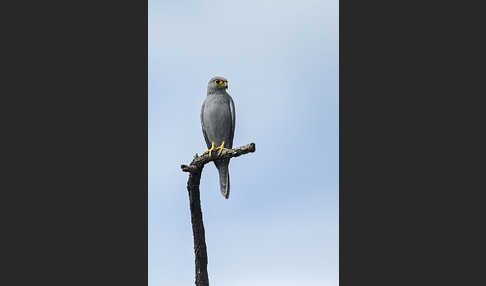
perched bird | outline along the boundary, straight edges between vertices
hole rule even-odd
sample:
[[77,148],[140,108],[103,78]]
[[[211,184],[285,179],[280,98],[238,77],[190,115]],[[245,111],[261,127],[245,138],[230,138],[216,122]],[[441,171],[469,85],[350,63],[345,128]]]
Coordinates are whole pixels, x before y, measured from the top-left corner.
[[[219,150],[217,155],[221,154],[222,150],[228,148],[232,148],[235,128],[235,110],[234,103],[231,97],[226,91],[228,87],[228,81],[222,77],[214,77],[209,80],[207,91],[207,96],[203,103],[200,116],[203,134],[208,148],[203,154],[208,153],[211,157],[214,150]],[[219,173],[220,190],[223,196],[227,199],[229,198],[230,186],[229,172],[228,168],[229,164],[229,159],[214,161]]]

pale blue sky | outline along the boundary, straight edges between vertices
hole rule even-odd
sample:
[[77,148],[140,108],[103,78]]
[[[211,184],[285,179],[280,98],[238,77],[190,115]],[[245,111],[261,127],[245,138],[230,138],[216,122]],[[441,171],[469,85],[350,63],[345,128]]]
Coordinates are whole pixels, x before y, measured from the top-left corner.
[[188,175],[180,171],[180,164],[189,163],[195,152],[200,154],[206,149],[199,120],[200,107],[206,95],[207,82],[213,75],[225,76],[229,81],[229,91],[236,105],[236,126],[234,146],[256,142],[256,152],[232,160],[230,164],[231,193],[228,201],[219,193],[217,172],[213,164],[205,166],[201,182],[201,197],[209,260],[208,269],[211,286],[271,285],[338,285],[338,1],[255,1],[175,1],[149,0],[149,269],[149,286],[164,285],[173,286],[194,285],[194,264],[193,241],[186,185]]

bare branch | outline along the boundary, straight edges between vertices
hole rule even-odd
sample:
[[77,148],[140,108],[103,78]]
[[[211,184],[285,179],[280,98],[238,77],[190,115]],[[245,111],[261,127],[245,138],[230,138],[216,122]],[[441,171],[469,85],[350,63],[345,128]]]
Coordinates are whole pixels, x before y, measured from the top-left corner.
[[189,176],[187,184],[187,189],[189,196],[189,201],[191,216],[191,221],[193,233],[195,260],[195,282],[196,286],[208,286],[209,282],[207,270],[208,259],[205,238],[205,233],[200,202],[200,194],[199,187],[202,170],[205,164],[218,159],[224,159],[236,157],[251,152],[255,152],[255,143],[251,143],[234,149],[224,149],[219,156],[215,151],[210,157],[207,153],[201,156],[195,155],[193,161],[188,165],[181,165],[182,171],[189,172]]
[[199,172],[204,166],[204,165],[214,160],[231,158],[235,157],[252,152],[255,152],[255,143],[251,143],[234,149],[223,149],[220,155],[217,155],[218,151],[213,151],[211,156],[207,153],[201,156],[196,155],[190,165],[184,165],[186,164],[181,165],[182,171],[187,172],[192,172],[190,173]]

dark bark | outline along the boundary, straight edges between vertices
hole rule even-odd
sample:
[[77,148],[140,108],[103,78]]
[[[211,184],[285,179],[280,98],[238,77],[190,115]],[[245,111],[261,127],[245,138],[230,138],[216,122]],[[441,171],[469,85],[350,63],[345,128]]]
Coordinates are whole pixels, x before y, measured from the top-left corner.
[[195,262],[196,284],[198,286],[207,286],[209,285],[207,269],[207,253],[205,239],[205,232],[202,218],[202,214],[200,202],[200,196],[199,185],[202,168],[198,172],[190,173],[187,186],[189,197],[193,235],[194,244]]
[[196,286],[208,286],[209,282],[207,270],[207,266],[208,262],[204,228],[200,200],[200,192],[199,188],[201,175],[204,165],[216,159],[222,159],[236,157],[251,152],[255,151],[255,143],[250,143],[250,144],[233,149],[224,149],[219,156],[215,151],[210,157],[207,153],[201,156],[196,155],[190,165],[181,165],[181,169],[185,172],[189,172],[189,178],[187,183],[187,187],[189,198],[194,245],[195,261],[195,282]]

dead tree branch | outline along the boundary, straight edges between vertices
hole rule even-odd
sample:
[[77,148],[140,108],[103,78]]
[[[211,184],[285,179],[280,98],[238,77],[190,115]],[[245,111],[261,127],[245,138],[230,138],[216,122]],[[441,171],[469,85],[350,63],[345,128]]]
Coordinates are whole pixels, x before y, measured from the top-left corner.
[[206,248],[205,235],[200,202],[200,194],[199,187],[201,175],[204,165],[214,160],[231,158],[252,152],[255,152],[255,143],[251,143],[234,149],[224,149],[219,156],[217,152],[213,152],[211,156],[207,153],[201,156],[196,155],[189,165],[181,165],[182,171],[189,172],[189,176],[187,184],[187,188],[189,196],[190,209],[194,243],[195,261],[195,282],[196,286],[208,286],[209,282],[207,270],[207,265],[208,261]]

